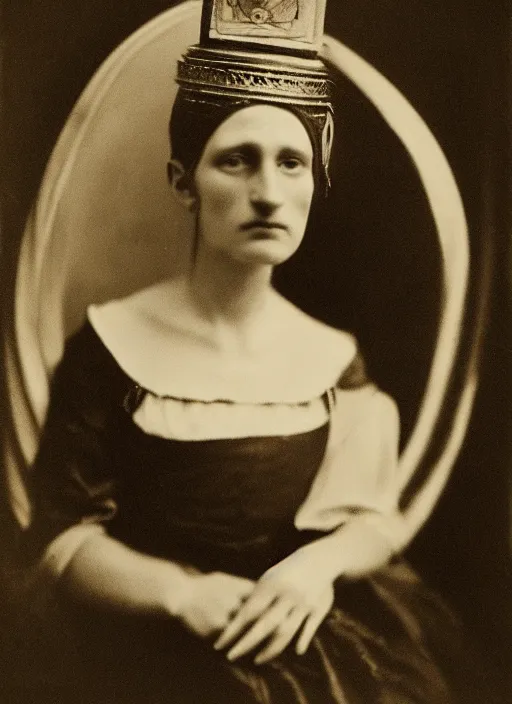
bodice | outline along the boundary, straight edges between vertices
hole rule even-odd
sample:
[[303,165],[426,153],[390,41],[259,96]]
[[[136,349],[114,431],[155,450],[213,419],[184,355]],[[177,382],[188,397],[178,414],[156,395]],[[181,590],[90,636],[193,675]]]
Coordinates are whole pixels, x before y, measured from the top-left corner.
[[307,495],[324,455],[328,434],[328,424],[307,432],[287,436],[186,441],[165,439],[143,433],[127,415],[122,431],[123,443],[116,443],[116,464],[120,473],[118,484],[120,510],[110,526],[111,534],[144,552],[191,563],[201,569],[227,570],[248,576],[257,575],[290,552],[290,548],[302,540],[294,527],[294,516]]

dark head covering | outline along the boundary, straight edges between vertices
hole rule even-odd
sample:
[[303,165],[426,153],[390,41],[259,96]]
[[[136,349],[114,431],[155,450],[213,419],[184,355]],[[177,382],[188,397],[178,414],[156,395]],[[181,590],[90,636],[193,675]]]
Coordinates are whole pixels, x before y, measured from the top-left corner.
[[178,91],[170,121],[171,157],[181,162],[187,171],[193,171],[209,138],[220,124],[236,111],[256,104],[266,104],[286,109],[294,114],[305,127],[313,147],[313,167],[317,192],[327,192],[329,184],[328,168],[333,136],[333,113],[330,91],[331,84],[326,67],[316,56],[323,31],[324,0],[312,0],[308,3],[290,2],[274,4],[271,11],[267,2],[255,0],[250,3],[231,0],[226,4],[205,0],[203,4],[200,45],[191,46],[178,63]]

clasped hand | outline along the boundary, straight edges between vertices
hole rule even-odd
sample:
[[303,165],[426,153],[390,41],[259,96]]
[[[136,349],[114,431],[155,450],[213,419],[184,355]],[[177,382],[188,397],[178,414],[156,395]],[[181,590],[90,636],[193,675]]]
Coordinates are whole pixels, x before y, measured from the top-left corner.
[[302,654],[306,651],[314,635],[331,608],[334,596],[332,578],[321,571],[313,568],[307,549],[302,548],[267,571],[256,583],[244,579],[221,573],[199,576],[202,608],[194,598],[197,606],[182,615],[182,621],[199,635],[212,635],[216,629],[221,632],[213,646],[218,650],[228,648],[227,657],[232,661],[256,650],[255,663],[262,664],[279,655],[298,634],[295,648],[297,653]]

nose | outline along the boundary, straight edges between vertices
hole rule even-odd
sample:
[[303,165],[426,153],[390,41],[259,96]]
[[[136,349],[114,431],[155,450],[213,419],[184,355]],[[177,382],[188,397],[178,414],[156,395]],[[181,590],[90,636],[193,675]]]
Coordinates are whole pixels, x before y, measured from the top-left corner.
[[251,178],[250,189],[250,198],[251,202],[256,209],[264,213],[270,213],[276,210],[282,203],[283,198],[279,176],[279,170],[276,164],[262,162]]

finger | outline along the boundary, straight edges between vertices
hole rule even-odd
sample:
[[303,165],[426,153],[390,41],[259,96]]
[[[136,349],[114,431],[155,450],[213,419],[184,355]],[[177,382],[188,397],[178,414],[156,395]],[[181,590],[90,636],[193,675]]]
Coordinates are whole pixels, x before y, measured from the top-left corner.
[[223,632],[231,622],[235,619],[242,608],[245,602],[245,597],[240,597],[230,601],[226,606],[226,613],[227,619],[220,631],[217,635],[219,639]]
[[322,609],[321,610],[313,612],[306,621],[297,643],[296,650],[297,654],[301,655],[305,653],[309,646],[311,641],[320,625],[326,616],[328,610]]
[[239,584],[237,590],[236,590],[241,601],[245,601],[254,591],[255,587],[255,582],[248,580],[243,579]]
[[261,590],[255,590],[242,606],[236,615],[230,622],[213,646],[218,650],[230,645],[250,624],[258,619],[268,608],[276,596],[269,592]]
[[250,596],[254,589],[254,583],[247,583],[249,584],[237,585],[236,589],[232,592],[224,592],[223,602],[229,615],[230,619],[233,619],[234,617],[240,610]]
[[227,654],[227,658],[232,661],[246,654],[252,650],[276,630],[288,616],[293,608],[293,604],[288,600],[282,599],[268,609],[245,634]]
[[283,624],[277,628],[276,633],[269,644],[255,657],[255,664],[263,664],[280,655],[290,643],[307,616],[308,613],[306,609],[295,609],[289,616]]

